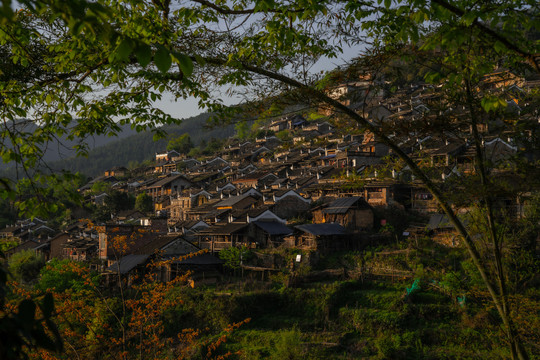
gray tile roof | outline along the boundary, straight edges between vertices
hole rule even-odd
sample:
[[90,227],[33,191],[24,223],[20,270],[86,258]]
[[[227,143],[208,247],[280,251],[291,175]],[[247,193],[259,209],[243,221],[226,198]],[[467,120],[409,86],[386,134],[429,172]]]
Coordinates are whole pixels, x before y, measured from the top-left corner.
[[266,232],[271,235],[287,235],[292,233],[292,230],[286,226],[279,222],[276,222],[272,221],[273,222],[266,221],[256,221],[252,223]]
[[230,223],[223,225],[215,225],[205,229],[199,232],[199,234],[204,235],[229,235],[243,230],[249,225],[246,223]]
[[222,201],[216,204],[215,203],[215,207],[220,207],[233,206],[237,203],[248,197],[252,196],[248,194],[244,194],[244,195],[233,196]]
[[131,254],[133,255],[128,255],[123,257],[117,262],[108,267],[106,270],[112,272],[116,273],[119,271],[121,275],[127,273],[139,265],[144,263],[151,255],[137,255]]
[[179,174],[178,175],[174,175],[168,176],[156,182],[147,188],[157,188],[168,185],[170,183],[178,179],[182,179],[186,181],[188,181],[183,175]]
[[338,224],[334,223],[324,223],[322,224],[311,224],[299,225],[295,227],[295,228],[313,235],[318,236],[343,235],[346,234],[346,229],[342,226]]
[[342,214],[346,213],[349,209],[359,202],[360,207],[365,209],[369,208],[369,206],[362,197],[356,196],[358,197],[349,197],[339,198],[329,204],[329,206],[323,210],[324,213],[329,214]]

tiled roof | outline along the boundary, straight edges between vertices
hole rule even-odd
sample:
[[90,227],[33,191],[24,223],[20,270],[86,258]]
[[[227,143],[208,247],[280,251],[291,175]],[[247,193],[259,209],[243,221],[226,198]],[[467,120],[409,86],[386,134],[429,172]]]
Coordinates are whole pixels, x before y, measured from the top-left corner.
[[140,246],[133,251],[134,254],[149,255],[153,254],[162,248],[166,245],[178,238],[178,235],[163,235],[157,237],[151,241]]
[[310,234],[317,236],[343,235],[346,234],[346,229],[342,226],[338,224],[334,223],[325,223],[321,224],[311,224],[299,225],[294,228]]
[[129,272],[139,265],[143,264],[151,255],[137,255],[131,254],[133,255],[128,255],[123,257],[117,262],[108,267],[106,270],[115,273],[125,274]]
[[217,207],[224,207],[233,206],[246,198],[251,197],[251,195],[246,194],[244,195],[233,196],[227,199],[223,200],[215,205]]
[[323,210],[324,213],[329,214],[343,214],[347,212],[350,208],[359,203],[360,207],[364,209],[370,208],[366,201],[361,197],[355,196],[357,197],[349,197],[339,198],[334,201],[328,205],[328,207]]
[[228,235],[242,230],[248,226],[248,224],[246,223],[228,223],[230,224],[222,225],[215,225],[207,229],[202,230],[199,234],[223,235]]
[[292,230],[286,226],[279,222],[275,221],[256,221],[252,223],[254,224],[266,232],[271,235],[287,235],[292,233]]
[[167,185],[172,182],[181,178],[187,181],[188,181],[183,175],[177,174],[179,175],[168,176],[154,183],[153,185],[149,186],[149,188],[158,188]]

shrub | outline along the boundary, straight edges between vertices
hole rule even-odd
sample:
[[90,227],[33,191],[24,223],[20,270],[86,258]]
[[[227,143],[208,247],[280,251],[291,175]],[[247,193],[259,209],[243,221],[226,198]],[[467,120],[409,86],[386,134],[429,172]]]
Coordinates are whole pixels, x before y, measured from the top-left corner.
[[274,345],[274,348],[270,355],[270,359],[280,360],[287,359],[292,360],[305,358],[304,350],[303,346],[300,332],[295,328],[278,333],[279,334]]
[[[91,284],[86,284],[86,279],[80,274],[85,272],[86,266],[84,264],[66,259],[63,260],[53,259],[47,263],[45,267],[41,269],[39,280],[35,287],[38,290],[44,291],[51,289],[58,293],[61,293],[69,289],[73,289],[76,293],[84,289],[88,290],[92,288]],[[93,287],[97,286],[99,282],[99,276],[96,275],[92,277]]]
[[37,255],[33,250],[26,250],[13,254],[9,260],[9,270],[12,276],[16,279],[27,283],[32,281],[36,279],[39,274],[41,269],[45,264],[45,258],[41,254]]
[[223,250],[219,252],[219,258],[225,261],[224,265],[229,268],[234,270],[240,268],[241,263],[248,260],[253,256],[252,252],[245,246],[240,247],[231,247]]

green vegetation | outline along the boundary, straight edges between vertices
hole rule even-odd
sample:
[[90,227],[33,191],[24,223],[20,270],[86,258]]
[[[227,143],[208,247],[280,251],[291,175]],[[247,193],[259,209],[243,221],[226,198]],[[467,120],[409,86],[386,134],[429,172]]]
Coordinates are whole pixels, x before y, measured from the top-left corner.
[[[196,289],[187,291],[182,311],[182,320],[185,325],[206,323],[218,328],[223,324],[250,317],[250,323],[243,326],[230,337],[223,351],[240,351],[239,359],[289,358],[294,359],[347,359],[354,358],[377,359],[415,359],[505,358],[509,356],[508,350],[501,341],[504,335],[500,328],[500,321],[483,309],[482,298],[469,301],[464,308],[449,296],[427,286],[406,300],[404,294],[413,281],[399,282],[368,281],[362,282],[355,280],[305,284],[299,288],[269,289],[263,284],[249,283],[243,287]],[[533,309],[538,303],[529,299],[525,305]],[[528,314],[526,321],[539,322],[533,314]],[[231,296],[218,295],[226,290]]]
[[220,259],[224,260],[224,265],[230,269],[235,270],[240,268],[243,263],[248,261],[252,258],[253,254],[245,245],[241,247],[231,247],[220,251],[219,255]]
[[[51,294],[47,293],[39,299],[31,299],[21,296],[21,289],[13,289],[8,282],[8,272],[3,261],[0,264],[0,336],[2,339],[2,346],[0,346],[0,358],[5,359],[24,359],[28,358],[28,352],[37,349],[46,349],[52,352],[60,352],[63,348],[63,342],[55,324],[52,320],[54,312],[54,300]],[[0,253],[1,260],[3,260],[3,254]]]
[[[105,288],[102,277],[88,271],[87,265],[66,260],[53,260],[40,270],[39,279],[26,286],[36,298],[48,290],[53,293],[57,310],[53,318],[66,342],[89,349],[83,353],[70,348],[55,357],[61,359],[77,355],[83,360],[106,354],[120,354],[123,342],[135,350],[139,343],[140,320],[146,319],[148,326],[160,333],[153,344],[144,343],[143,352],[155,358],[167,358],[166,344],[173,344],[175,349],[182,349],[183,359],[196,359],[203,356],[209,344],[217,344],[213,351],[216,356],[233,353],[232,359],[348,359],[353,358],[378,359],[416,359],[509,358],[510,352],[504,341],[505,335],[500,318],[492,307],[485,307],[488,296],[474,266],[461,249],[442,246],[428,237],[406,238],[356,252],[331,253],[318,259],[309,260],[313,254],[303,253],[303,261],[317,261],[314,265],[296,264],[293,269],[286,266],[265,281],[260,281],[260,274],[247,269],[225,277],[224,282],[211,286],[196,284],[195,288],[186,287],[184,279],[166,284],[156,282],[150,269],[146,277],[142,272],[131,286],[115,281]],[[509,286],[522,289],[510,298],[520,304],[516,323],[525,342],[532,343],[539,337],[540,321],[535,310],[540,306],[540,283],[534,270],[539,266],[537,259],[521,272],[527,276],[509,282]],[[254,263],[257,258],[246,249],[234,248],[220,253],[228,266],[238,270],[241,252],[243,261]],[[265,254],[277,254],[288,264],[301,251],[294,249],[266,249]],[[178,342],[178,334],[192,334],[190,329],[200,329],[197,335]],[[123,340],[120,318],[125,319],[125,331],[130,335]],[[247,319],[251,320],[232,330],[224,330]],[[104,336],[115,340],[104,344],[101,340]],[[16,301],[20,298],[14,295],[9,301]],[[227,341],[218,341],[225,334]],[[130,358],[137,355],[128,351]]]
[[12,240],[7,239],[6,241],[5,239],[0,242],[0,252],[3,253],[7,250],[16,246],[19,244],[19,241],[17,240],[12,239]]
[[168,143],[167,146],[167,150],[175,150],[179,152],[181,154],[187,154],[193,147],[193,143],[192,143],[190,135],[187,133],[180,136],[171,138]]
[[93,286],[98,286],[100,278],[96,273],[95,275],[90,277],[91,281],[91,284],[86,283],[85,279],[81,275],[85,270],[87,266],[83,263],[76,263],[66,259],[64,260],[52,259],[39,271],[39,280],[35,285],[35,289],[43,292],[52,291],[59,293],[63,293],[70,290],[76,293],[89,290]]
[[143,213],[144,214],[149,213],[153,211],[153,202],[152,197],[148,195],[144,192],[143,192],[138,195],[137,196],[135,202],[135,209]]
[[42,255],[38,255],[32,250],[25,250],[16,253],[9,258],[8,268],[10,273],[15,280],[25,283],[29,283],[35,280],[38,276],[41,270],[45,265],[45,259]]

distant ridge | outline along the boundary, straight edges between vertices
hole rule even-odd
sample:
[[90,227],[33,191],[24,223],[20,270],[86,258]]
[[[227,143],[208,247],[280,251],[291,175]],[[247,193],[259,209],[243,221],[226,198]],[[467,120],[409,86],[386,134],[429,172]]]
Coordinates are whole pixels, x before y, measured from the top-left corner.
[[[75,155],[75,150],[72,148],[80,141],[76,140],[68,140],[64,137],[58,139],[55,138],[46,145],[45,152],[43,159],[45,162],[49,163],[71,157]],[[131,129],[131,125],[122,125],[118,136],[110,136],[106,134],[87,137],[86,142],[91,150],[126,137],[136,134],[136,131]],[[2,125],[15,132],[34,133],[38,127],[34,122],[25,119],[21,119],[14,122],[9,121],[6,125]],[[12,166],[12,163],[3,163],[0,157],[0,169],[4,170]],[[12,143],[6,142],[2,146],[12,147]]]
[[[153,133],[149,131],[139,133],[126,137],[96,148],[89,152],[88,157],[74,157],[67,159],[50,163],[49,166],[56,171],[67,170],[73,172],[80,172],[88,176],[96,177],[106,170],[115,166],[127,166],[129,162],[133,161],[138,162],[153,159],[156,152],[165,151],[168,140],[164,139],[153,141]],[[206,121],[210,118],[211,114],[204,113],[193,117],[185,119],[178,125],[167,125],[162,128],[170,135],[181,135],[185,133],[189,134],[194,144],[199,144],[202,140],[207,141],[213,138],[221,139],[230,137],[235,134],[234,126],[230,125],[209,129],[205,128]]]

